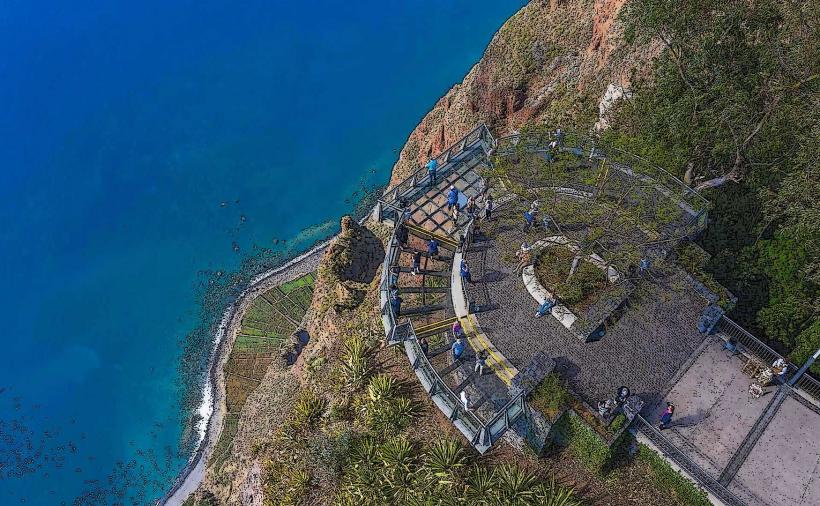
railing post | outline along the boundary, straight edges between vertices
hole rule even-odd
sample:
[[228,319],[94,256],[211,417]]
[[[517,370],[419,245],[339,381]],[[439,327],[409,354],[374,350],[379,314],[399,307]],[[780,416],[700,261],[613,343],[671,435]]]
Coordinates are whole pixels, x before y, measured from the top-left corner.
[[820,349],[818,349],[812,356],[807,359],[805,363],[792,377],[789,381],[789,385],[794,386],[799,379],[811,366],[820,356]]

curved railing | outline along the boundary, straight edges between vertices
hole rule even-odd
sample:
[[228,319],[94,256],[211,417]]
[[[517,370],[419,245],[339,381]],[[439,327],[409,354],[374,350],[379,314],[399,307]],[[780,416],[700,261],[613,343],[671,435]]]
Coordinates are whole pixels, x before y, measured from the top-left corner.
[[[496,141],[486,126],[482,123],[436,157],[438,164],[436,175],[439,180],[459,169],[462,164],[471,162],[474,157],[482,153],[486,156],[490,154],[494,148]],[[397,184],[385,190],[380,201],[383,205],[397,205],[401,207],[401,201],[408,203],[416,199],[420,191],[425,190],[429,181],[426,167],[420,167],[404,180]]]
[[[497,139],[495,154],[503,156],[509,156],[522,151],[529,152],[550,153],[549,143],[558,140],[558,152],[574,154],[580,159],[584,158],[597,164],[597,170],[603,170],[608,173],[614,170],[623,176],[653,187],[668,198],[672,200],[686,212],[686,219],[669,231],[681,236],[693,236],[703,231],[706,227],[710,202],[669,172],[641,157],[616,148],[609,147],[590,137],[572,132],[560,132],[546,131],[535,134],[514,134]],[[594,185],[561,181],[563,186],[577,184],[580,191],[607,192],[608,188],[604,185]]]

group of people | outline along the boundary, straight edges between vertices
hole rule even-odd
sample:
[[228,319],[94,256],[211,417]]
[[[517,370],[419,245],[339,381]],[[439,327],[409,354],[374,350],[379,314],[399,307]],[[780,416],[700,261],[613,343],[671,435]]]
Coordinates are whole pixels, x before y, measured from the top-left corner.
[[[466,347],[466,337],[460,321],[456,320],[451,328],[454,339],[451,349],[454,361],[463,360]],[[476,359],[474,367],[474,372],[476,372],[480,375],[484,375],[484,370],[486,366],[487,354],[486,350],[481,349],[475,357]]]

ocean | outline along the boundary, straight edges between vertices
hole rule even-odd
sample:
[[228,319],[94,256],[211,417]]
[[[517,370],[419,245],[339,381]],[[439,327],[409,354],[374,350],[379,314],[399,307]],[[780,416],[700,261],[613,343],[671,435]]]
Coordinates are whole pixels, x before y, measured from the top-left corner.
[[367,190],[384,183],[404,141],[419,119],[478,59],[495,30],[522,5],[521,1],[465,0],[265,2],[161,1],[132,2],[5,0],[0,13],[0,247],[2,342],[0,358],[0,504],[148,504],[164,493],[190,455],[193,439],[186,422],[199,396],[209,340],[206,330],[250,273],[275,264],[334,232],[340,216],[351,211]]

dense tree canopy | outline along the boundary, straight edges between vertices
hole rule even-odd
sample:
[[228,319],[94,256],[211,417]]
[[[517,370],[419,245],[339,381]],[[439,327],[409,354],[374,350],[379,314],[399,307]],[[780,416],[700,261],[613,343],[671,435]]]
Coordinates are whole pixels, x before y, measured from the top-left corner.
[[709,266],[714,275],[736,293],[741,301],[734,316],[778,343],[799,362],[820,346],[818,286],[820,282],[820,146],[820,4],[814,1],[741,0],[677,2],[673,0],[638,0],[631,2],[624,13],[628,39],[659,44],[662,48],[649,77],[634,80],[634,99],[621,103],[608,138],[634,152],[648,154],[703,192],[715,203],[710,226],[701,243],[713,256]]

